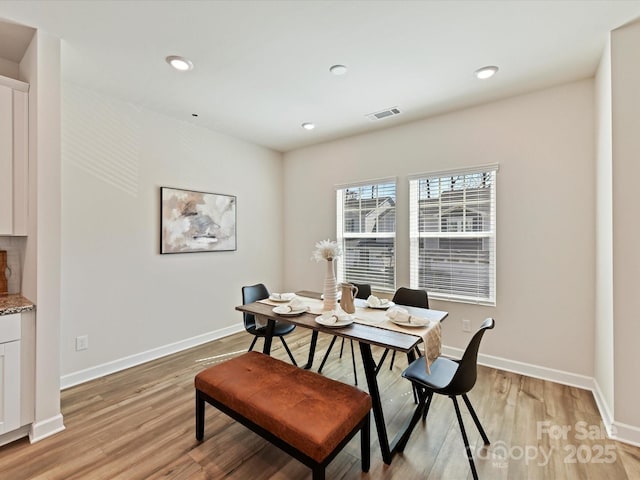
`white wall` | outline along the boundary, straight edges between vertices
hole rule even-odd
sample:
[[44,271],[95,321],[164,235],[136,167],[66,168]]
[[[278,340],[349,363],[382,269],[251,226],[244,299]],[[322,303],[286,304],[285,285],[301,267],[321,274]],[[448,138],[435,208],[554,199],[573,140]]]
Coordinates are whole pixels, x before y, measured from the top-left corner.
[[[165,346],[195,338],[195,342],[242,327],[241,314],[233,309],[241,301],[241,285],[264,281],[274,292],[281,288],[283,250],[282,237],[282,155],[278,153],[100,95],[67,82],[63,86],[62,255],[62,304],[61,371],[64,383],[73,383],[109,370],[109,362],[119,367],[144,359],[141,354],[155,355]],[[237,251],[159,255],[159,193],[161,185],[237,196]],[[89,350],[75,352],[75,337],[89,335]]]
[[471,319],[475,328],[487,316],[494,316],[498,326],[483,342],[482,353],[581,375],[593,376],[595,242],[594,238],[595,173],[593,80],[585,80],[381,131],[318,145],[285,154],[285,288],[322,289],[323,268],[310,260],[314,242],[324,238],[335,238],[335,184],[393,176],[398,176],[397,231],[397,286],[408,285],[408,174],[499,162],[497,181],[498,234],[497,239],[497,304],[496,308],[434,301],[433,307],[451,312],[443,329],[444,343],[463,349],[470,337],[461,330],[462,318]]
[[63,429],[59,395],[60,385],[59,341],[60,325],[60,176],[61,163],[60,152],[60,40],[38,30],[20,64],[20,79],[30,83],[29,100],[29,215],[22,285],[22,293],[36,304],[35,375],[35,421],[32,425],[30,435],[31,441],[37,441]]
[[596,150],[597,154],[596,173],[596,272],[595,280],[596,302],[594,365],[594,375],[602,396],[605,417],[608,424],[613,418],[614,394],[614,347],[613,338],[614,326],[613,303],[613,254],[612,231],[612,137],[611,110],[611,62],[610,43],[609,41],[602,57],[595,80],[596,126]]
[[635,207],[635,198],[638,194],[640,138],[637,131],[640,120],[640,64],[637,59],[640,46],[640,22],[636,22],[611,32],[611,53],[613,149],[613,233],[614,333],[615,393],[614,404],[616,422],[624,428],[631,426],[636,444],[640,444],[640,411],[637,406],[640,395],[637,367],[640,362],[640,350],[637,343],[640,338],[640,324],[638,317],[640,310],[640,296],[638,292],[638,275],[640,271],[640,228]]

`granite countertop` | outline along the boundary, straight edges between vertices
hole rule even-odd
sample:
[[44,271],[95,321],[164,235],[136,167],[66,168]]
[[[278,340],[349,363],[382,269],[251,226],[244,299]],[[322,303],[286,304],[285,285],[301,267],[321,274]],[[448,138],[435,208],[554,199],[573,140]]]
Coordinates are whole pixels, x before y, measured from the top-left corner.
[[29,311],[35,309],[35,305],[31,301],[19,294],[0,294],[0,316],[7,315]]

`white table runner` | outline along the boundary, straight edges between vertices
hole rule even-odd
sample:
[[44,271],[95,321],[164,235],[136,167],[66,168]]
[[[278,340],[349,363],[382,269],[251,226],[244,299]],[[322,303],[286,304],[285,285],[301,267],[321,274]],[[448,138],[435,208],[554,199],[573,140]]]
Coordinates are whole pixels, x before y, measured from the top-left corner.
[[[386,315],[386,310],[382,309],[375,309],[364,307],[356,307],[355,318],[354,322],[362,324],[384,329],[405,333],[422,338],[425,350],[426,365],[427,373],[430,373],[430,365],[441,353],[441,329],[440,322],[436,320],[432,320],[427,326],[421,327],[405,327],[392,322]],[[320,316],[323,312],[323,301],[318,299],[307,297],[297,296],[298,301],[309,307],[309,312]],[[276,302],[268,299],[260,300],[261,303],[276,306],[285,304],[289,302]],[[266,323],[256,318],[256,326],[265,327]],[[287,317],[282,317],[285,322]]]

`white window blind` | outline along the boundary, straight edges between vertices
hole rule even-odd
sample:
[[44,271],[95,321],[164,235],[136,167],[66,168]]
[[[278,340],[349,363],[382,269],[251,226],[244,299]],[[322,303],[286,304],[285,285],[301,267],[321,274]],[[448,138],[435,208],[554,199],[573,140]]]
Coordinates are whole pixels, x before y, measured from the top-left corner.
[[395,233],[396,201],[396,180],[385,180],[378,183],[362,184],[337,187],[337,239],[343,250],[343,256],[337,263],[337,279],[342,282],[368,283],[376,290],[395,291]]
[[410,284],[412,288],[426,289],[430,297],[472,303],[495,305],[496,263],[496,180],[497,165],[475,170],[443,172],[410,178]]

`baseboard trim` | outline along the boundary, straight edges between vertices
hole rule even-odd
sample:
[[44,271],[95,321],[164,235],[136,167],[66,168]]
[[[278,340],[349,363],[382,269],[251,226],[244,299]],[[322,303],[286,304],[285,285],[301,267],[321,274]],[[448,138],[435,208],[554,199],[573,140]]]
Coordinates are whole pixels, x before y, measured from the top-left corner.
[[[507,371],[531,377],[589,390],[593,391],[594,383],[594,378],[555,369],[549,368],[489,355],[478,354],[478,364],[493,368]],[[460,359],[464,351],[460,349],[451,347],[443,346],[441,351],[445,355]]]
[[[591,391],[594,396],[595,401],[604,425],[610,438],[636,446],[640,446],[640,428],[615,421],[610,409],[595,379],[587,376],[484,354],[479,354],[478,359],[479,364],[493,368]],[[234,334],[243,330],[243,326],[239,325],[221,329],[116,360],[87,369],[62,376],[60,382],[62,390],[92,380],[168,355]],[[29,434],[31,442],[38,441],[65,429],[61,415],[43,422],[34,423]],[[460,359],[464,350],[443,345],[441,354]]]
[[598,409],[607,433],[610,438],[615,438],[617,434],[616,428],[614,424],[614,418],[608,403],[605,398],[595,377],[593,380],[593,387],[592,392]]
[[640,448],[640,428],[630,425],[619,422],[614,421],[613,424],[612,429],[614,433],[610,436],[615,440],[635,446]]
[[62,431],[66,428],[63,423],[63,418],[62,414],[58,414],[46,420],[32,423],[29,433],[29,438],[31,443],[37,442]]
[[144,363],[215,340],[234,334],[243,330],[243,325],[234,325],[193,337],[177,342],[109,362],[86,369],[61,376],[60,380],[61,390],[65,389]]
[[[610,408],[595,378],[568,372],[506,359],[489,355],[478,354],[478,363],[482,365],[556,383],[588,390],[592,392],[604,426],[610,438],[621,442],[640,447],[640,428],[630,425],[615,421]],[[443,355],[450,356],[454,358],[461,358],[463,350],[456,348],[448,347],[443,345],[442,350]]]
[[26,425],[18,429],[8,432],[4,434],[0,435],[0,446],[2,446],[29,435],[30,425]]

